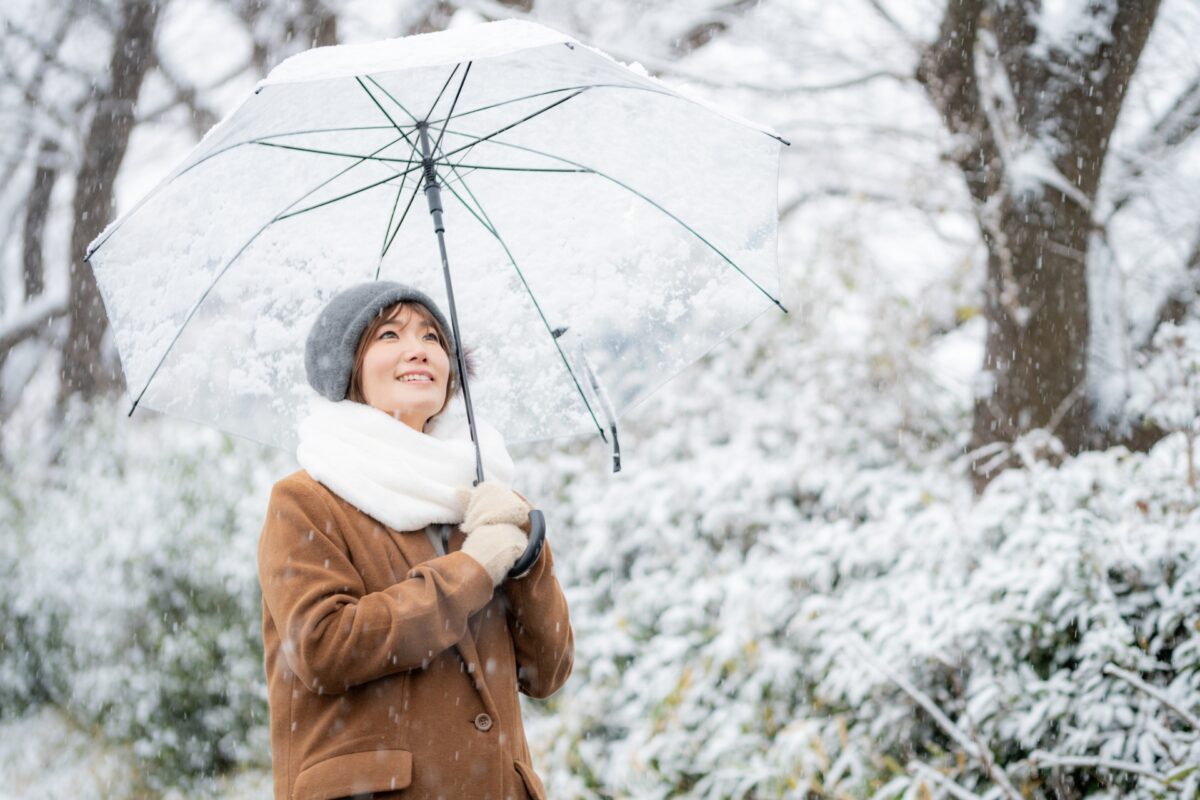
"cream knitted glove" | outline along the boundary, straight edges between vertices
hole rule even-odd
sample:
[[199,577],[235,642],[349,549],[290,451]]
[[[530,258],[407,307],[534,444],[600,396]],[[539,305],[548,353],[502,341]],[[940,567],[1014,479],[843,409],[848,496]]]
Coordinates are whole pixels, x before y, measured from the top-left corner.
[[506,523],[481,526],[468,535],[462,546],[462,551],[477,560],[489,573],[494,588],[501,583],[525,550],[528,544],[528,538],[522,530],[514,525]]
[[529,512],[534,507],[510,489],[499,483],[486,480],[471,490],[459,490],[458,498],[464,510],[464,519],[460,526],[465,533],[469,534],[481,525],[505,523],[521,526],[528,522]]
[[500,584],[527,547],[529,538],[519,525],[527,522],[532,505],[504,486],[494,482],[483,482],[472,490],[460,490],[457,497],[464,508],[464,519],[460,527],[468,535],[461,549],[483,565],[492,579],[494,588]]

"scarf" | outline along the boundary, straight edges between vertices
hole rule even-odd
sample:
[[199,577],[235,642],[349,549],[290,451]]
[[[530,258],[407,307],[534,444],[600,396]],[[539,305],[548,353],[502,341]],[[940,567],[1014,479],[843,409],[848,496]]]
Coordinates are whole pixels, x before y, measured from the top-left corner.
[[[351,400],[335,402],[319,396],[310,399],[309,415],[298,424],[299,442],[296,453],[300,465],[315,479],[366,514],[398,531],[416,531],[435,523],[457,524],[463,520],[464,509],[460,506],[456,491],[471,488],[475,477],[475,453],[466,419],[441,415],[428,423],[426,432],[419,432],[385,412]],[[497,429],[475,417],[485,479],[509,485],[513,475],[513,462]]]

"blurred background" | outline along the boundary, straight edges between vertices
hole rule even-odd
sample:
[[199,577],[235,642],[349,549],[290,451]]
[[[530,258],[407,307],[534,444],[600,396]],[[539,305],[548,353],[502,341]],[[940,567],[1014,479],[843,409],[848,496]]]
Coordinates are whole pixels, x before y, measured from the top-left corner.
[[520,447],[516,488],[544,508],[577,638],[576,671],[560,693],[524,707],[534,762],[553,798],[1195,797],[1200,786],[1200,538],[1196,456],[1200,417],[1200,7],[1190,0],[435,0],[5,0],[0,22],[0,797],[269,797],[270,769],[255,553],[271,483],[297,468],[293,456],[146,410],[132,416],[102,304],[82,253],[107,223],[138,200],[280,60],[310,47],[377,40],[514,17],[559,29],[671,85],[778,131],[785,140],[779,191],[781,281],[789,315],[765,313],[623,419],[623,472],[611,475],[603,443],[581,440]]

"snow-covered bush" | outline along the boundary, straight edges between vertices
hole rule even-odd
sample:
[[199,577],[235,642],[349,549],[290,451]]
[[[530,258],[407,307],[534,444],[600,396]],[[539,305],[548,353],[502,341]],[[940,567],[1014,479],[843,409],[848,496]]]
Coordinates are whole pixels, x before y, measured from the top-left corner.
[[[880,311],[874,329],[848,337],[835,301],[820,319],[758,323],[657,398],[627,424],[625,472],[607,479],[595,454],[582,450],[551,456],[537,469],[531,496],[544,497],[577,632],[577,669],[565,690],[527,723],[554,797],[922,797],[969,790],[983,797],[1191,797],[1198,791],[1200,734],[1185,715],[1200,711],[1200,510],[1187,478],[1188,439],[1174,434],[1145,455],[1117,449],[1046,462],[1039,455],[1061,449],[1049,434],[1037,431],[1011,448],[1024,465],[1000,476],[980,499],[971,493],[961,452],[970,396],[946,393],[930,352],[973,333],[968,329],[925,339],[904,334],[922,323],[917,309]],[[914,365],[882,376],[881,364]]]
[[45,465],[32,452],[15,462],[23,466],[0,500],[0,515],[6,522],[3,596],[0,602],[5,647],[0,655],[0,687],[6,716],[37,702],[56,702],[81,724],[114,740],[131,742],[152,787],[195,779],[240,763],[267,763],[265,681],[262,673],[261,614],[255,566],[257,541],[270,483],[282,470],[272,470],[255,446],[239,445],[217,432],[154,417],[132,424],[117,406],[101,405],[90,418],[76,409],[62,434],[60,462]]

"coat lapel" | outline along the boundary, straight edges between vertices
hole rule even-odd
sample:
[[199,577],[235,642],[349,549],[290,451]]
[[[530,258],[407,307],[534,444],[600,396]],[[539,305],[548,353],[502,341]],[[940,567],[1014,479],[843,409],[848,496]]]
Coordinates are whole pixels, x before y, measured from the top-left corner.
[[[424,529],[402,532],[388,528],[410,570],[423,563],[437,556],[426,534]],[[403,579],[405,575],[399,577]]]

